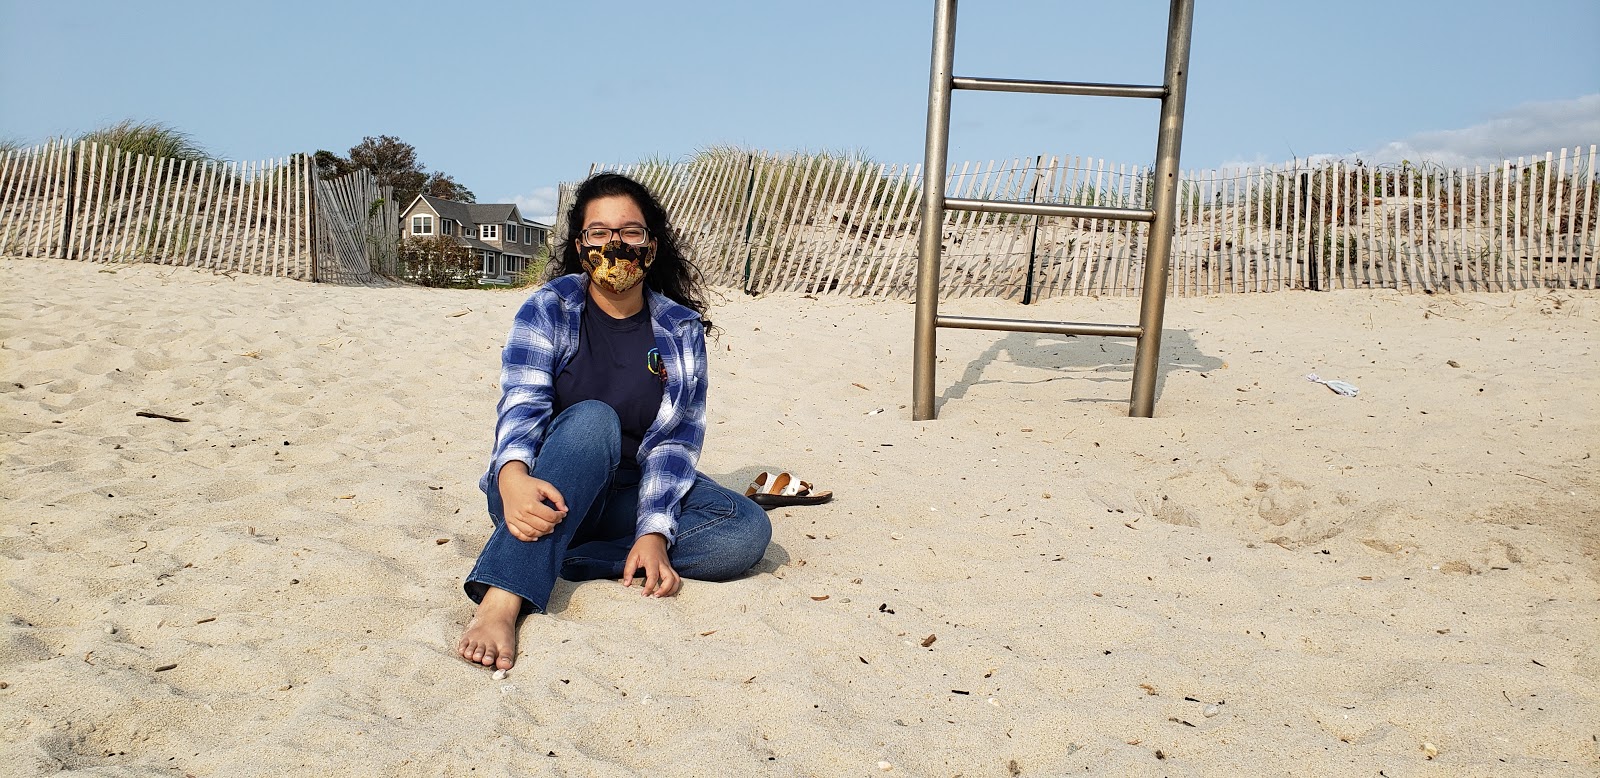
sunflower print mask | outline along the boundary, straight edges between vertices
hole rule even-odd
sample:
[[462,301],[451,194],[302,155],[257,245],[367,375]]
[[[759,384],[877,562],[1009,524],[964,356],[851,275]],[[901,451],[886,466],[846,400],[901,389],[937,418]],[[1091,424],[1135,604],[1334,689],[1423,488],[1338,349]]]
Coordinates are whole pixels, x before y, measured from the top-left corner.
[[605,245],[585,247],[581,263],[593,283],[618,294],[625,292],[639,283],[654,260],[654,247],[648,244],[637,246],[628,245],[619,240],[614,240]]

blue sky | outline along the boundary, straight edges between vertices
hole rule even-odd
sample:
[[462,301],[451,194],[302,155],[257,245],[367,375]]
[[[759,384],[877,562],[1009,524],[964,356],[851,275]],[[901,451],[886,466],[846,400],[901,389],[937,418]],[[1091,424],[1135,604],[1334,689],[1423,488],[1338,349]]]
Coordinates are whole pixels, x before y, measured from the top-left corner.
[[[485,202],[520,202],[530,218],[550,218],[556,182],[583,178],[592,163],[685,157],[706,146],[732,144],[758,149],[852,151],[889,163],[919,163],[923,153],[932,16],[931,0],[840,0],[631,2],[362,2],[285,0],[246,4],[209,1],[0,0],[0,138],[29,143],[130,119],[164,122],[188,133],[211,153],[232,160],[259,160],[323,148],[342,153],[366,135],[393,134],[414,145],[428,169],[448,172]],[[1477,163],[1600,141],[1600,3],[1595,0],[1270,2],[1198,0],[1182,164],[1187,170],[1324,155]],[[1167,3],[1163,1],[967,0],[957,20],[956,75],[1144,83],[1160,81]],[[953,100],[950,160],[976,161],[1042,154],[1085,155],[1133,165],[1153,159],[1157,106],[1151,101],[957,92]]]

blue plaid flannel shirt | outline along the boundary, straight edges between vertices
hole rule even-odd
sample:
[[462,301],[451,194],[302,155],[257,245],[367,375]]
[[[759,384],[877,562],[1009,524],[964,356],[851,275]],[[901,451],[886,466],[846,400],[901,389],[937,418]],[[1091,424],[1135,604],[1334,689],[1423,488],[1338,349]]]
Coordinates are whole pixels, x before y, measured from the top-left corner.
[[[697,313],[648,288],[645,293],[655,337],[668,377],[658,415],[642,439],[637,456],[641,471],[636,537],[653,532],[663,534],[670,545],[674,542],[681,502],[694,482],[706,426],[707,368],[704,328]],[[478,483],[483,492],[497,487],[497,473],[508,461],[521,460],[532,470],[552,414],[555,379],[577,352],[582,312],[587,302],[587,276],[575,274],[556,278],[533,293],[517,313],[502,355],[501,389],[491,466]]]

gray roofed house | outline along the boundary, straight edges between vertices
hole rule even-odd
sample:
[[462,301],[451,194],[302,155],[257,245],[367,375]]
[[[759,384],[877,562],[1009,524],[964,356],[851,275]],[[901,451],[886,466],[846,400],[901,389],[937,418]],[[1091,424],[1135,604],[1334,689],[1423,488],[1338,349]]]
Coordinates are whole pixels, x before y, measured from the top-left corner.
[[421,194],[401,214],[402,237],[447,236],[477,252],[480,264],[480,284],[510,284],[516,274],[525,271],[531,258],[544,253],[552,227],[523,217],[515,204],[486,204],[458,202]]

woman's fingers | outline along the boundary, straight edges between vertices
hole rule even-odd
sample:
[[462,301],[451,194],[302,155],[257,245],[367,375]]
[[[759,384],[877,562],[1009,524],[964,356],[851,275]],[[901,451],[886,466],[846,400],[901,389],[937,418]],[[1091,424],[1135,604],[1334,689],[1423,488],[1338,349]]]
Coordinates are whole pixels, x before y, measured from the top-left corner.
[[674,596],[679,590],[681,586],[681,578],[667,563],[661,566],[659,583],[653,595],[658,598]]
[[[511,465],[521,465],[520,461],[508,464],[499,486],[507,517],[514,515],[526,522],[538,519],[553,525],[564,519],[567,513],[567,507],[559,490],[548,482],[525,474],[516,474]],[[546,527],[544,533],[550,530]]]
[[537,520],[548,524],[552,527],[563,520],[567,511],[563,508],[553,508],[538,499],[533,499],[524,504],[520,510],[525,520]]
[[[642,564],[641,568],[645,578],[641,592],[643,596],[659,598],[672,596],[677,593],[681,585],[681,579],[667,562],[661,561]],[[631,576],[624,582],[631,586]]]
[[506,517],[506,528],[513,536],[519,540],[526,541],[532,541],[538,537],[532,526],[523,521],[518,517],[508,514]]
[[639,537],[625,560],[622,578],[624,586],[631,587],[637,572],[642,572],[645,578],[641,592],[644,596],[659,597],[671,596],[677,592],[681,584],[681,579],[672,567],[666,551],[666,542],[664,537],[656,532]]
[[567,511],[567,509],[564,499],[557,488],[548,482],[536,479],[536,487],[541,500],[548,501],[551,505],[555,506],[555,510],[564,516]]
[[540,502],[532,501],[515,508],[508,506],[505,515],[508,527],[514,536],[521,540],[532,541],[549,534],[565,518],[565,511],[558,511]]
[[548,521],[532,515],[512,511],[507,513],[506,518],[507,528],[515,538],[525,541],[532,541],[549,534],[560,520]]
[[639,567],[639,555],[637,550],[633,550],[626,558],[621,580],[625,587],[632,587],[635,575]]
[[677,593],[681,585],[681,579],[669,565],[662,564],[660,572],[659,582],[652,596],[660,598],[673,596]]

